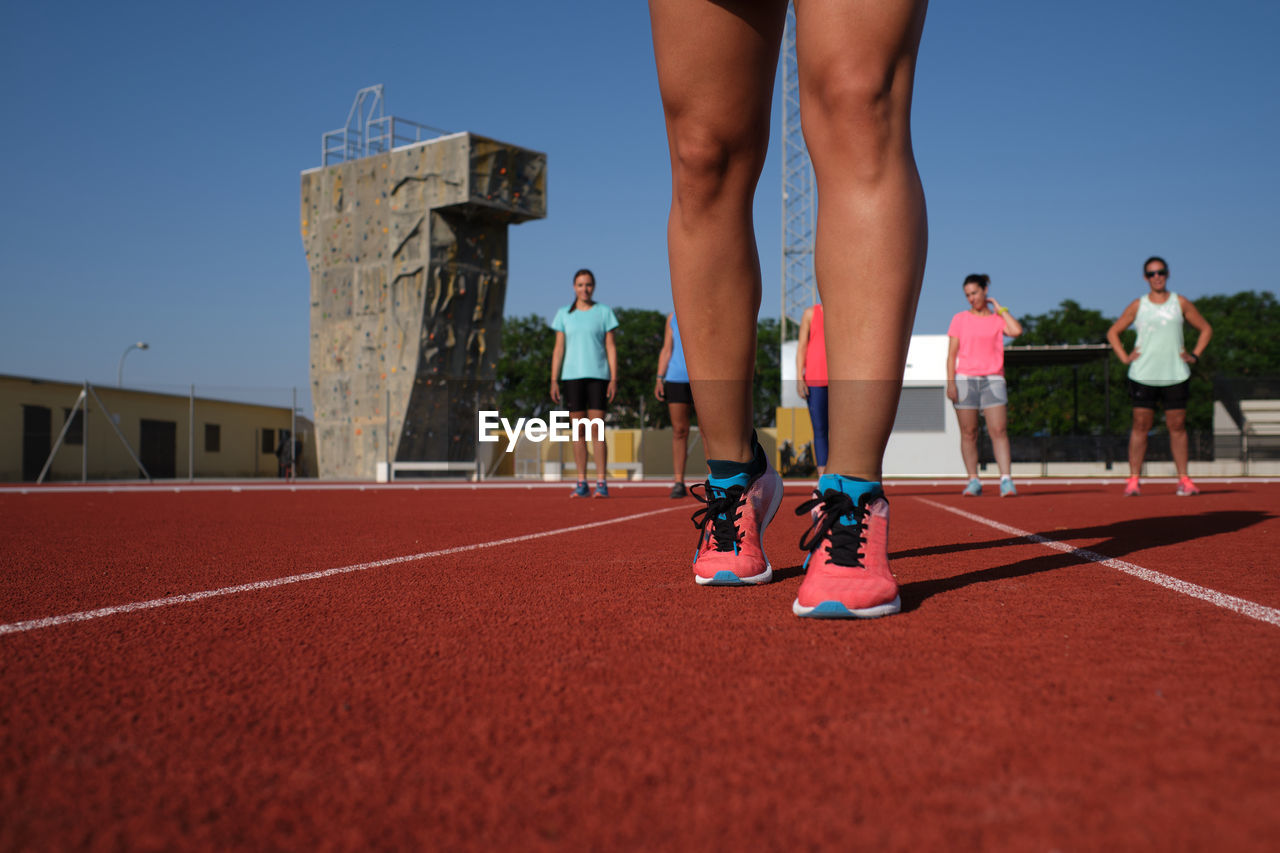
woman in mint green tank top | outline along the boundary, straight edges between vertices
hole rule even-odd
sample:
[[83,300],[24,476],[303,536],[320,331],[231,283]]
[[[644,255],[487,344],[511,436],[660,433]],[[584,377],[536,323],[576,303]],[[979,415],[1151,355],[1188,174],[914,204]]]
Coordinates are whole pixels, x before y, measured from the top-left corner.
[[[1107,332],[1107,339],[1120,361],[1128,366],[1129,389],[1133,408],[1133,422],[1129,445],[1130,474],[1125,489],[1125,496],[1140,495],[1140,474],[1147,447],[1147,437],[1154,423],[1156,406],[1163,405],[1173,455],[1179,479],[1177,495],[1188,496],[1199,492],[1187,474],[1188,448],[1185,420],[1189,388],[1190,366],[1198,361],[1212,335],[1212,328],[1190,300],[1168,289],[1169,267],[1161,257],[1151,257],[1143,266],[1149,292],[1131,303]],[[1132,325],[1136,326],[1137,337],[1133,352],[1126,352],[1120,340],[1120,333]],[[1187,353],[1184,331],[1184,321],[1199,332],[1193,351]]]

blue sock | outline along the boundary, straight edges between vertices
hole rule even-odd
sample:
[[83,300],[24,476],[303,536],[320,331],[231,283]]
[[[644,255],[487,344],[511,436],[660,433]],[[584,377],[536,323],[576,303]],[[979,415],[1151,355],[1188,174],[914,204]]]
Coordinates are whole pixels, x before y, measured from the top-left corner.
[[763,473],[767,468],[767,457],[753,430],[752,441],[754,452],[753,459],[748,462],[708,459],[707,463],[710,470],[709,483],[714,487],[726,489],[736,485],[747,487],[751,480]]
[[[882,484],[878,481],[872,481],[830,473],[826,473],[819,479],[817,491],[823,496],[828,491],[836,491],[848,494],[856,504],[863,495],[873,492],[882,492]],[[846,516],[840,520],[845,524],[854,524],[854,519],[850,516]]]

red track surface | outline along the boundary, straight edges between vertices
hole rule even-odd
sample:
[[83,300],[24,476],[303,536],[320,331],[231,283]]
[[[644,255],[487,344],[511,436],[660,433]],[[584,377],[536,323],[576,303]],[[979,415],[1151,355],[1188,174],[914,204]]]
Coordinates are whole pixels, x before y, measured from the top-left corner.
[[800,621],[789,612],[801,570],[794,486],[766,540],[779,580],[758,589],[699,588],[692,581],[692,501],[672,511],[566,533],[379,566],[369,563],[672,508],[662,491],[620,486],[610,501],[569,501],[560,489],[0,494],[0,625],[343,567],[365,567],[332,576],[48,627],[0,630],[0,849],[858,849],[1275,849],[1280,837],[1280,627],[994,529],[925,502],[923,498],[1272,608],[1280,609],[1280,484],[1208,484],[1199,498],[1178,500],[1156,485],[1142,499],[1121,499],[1116,486],[1026,485],[1017,500],[961,499],[954,488],[892,487],[894,568],[903,584],[903,614],[862,623]]

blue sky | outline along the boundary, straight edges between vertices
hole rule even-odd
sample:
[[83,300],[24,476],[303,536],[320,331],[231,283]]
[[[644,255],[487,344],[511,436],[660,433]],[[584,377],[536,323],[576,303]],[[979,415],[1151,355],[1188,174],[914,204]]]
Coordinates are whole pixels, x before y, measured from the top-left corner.
[[[0,273],[6,331],[0,342],[0,373],[113,384],[122,351],[137,339],[152,346],[126,360],[126,385],[287,402],[287,388],[308,389],[309,279],[299,232],[299,173],[319,164],[321,133],[342,126],[357,89],[384,83],[390,113],[452,131],[470,131],[548,153],[549,217],[511,229],[507,314],[551,314],[570,299],[572,270],[591,266],[599,278],[597,298],[616,307],[671,308],[664,241],[670,177],[645,4],[615,0],[530,2],[195,3],[173,2],[9,4],[0,38],[0,104],[7,124],[0,151],[9,167],[0,214]],[[960,284],[970,271],[992,275],[992,293],[1019,314],[1045,312],[1069,297],[1113,315],[1142,290],[1141,260],[1156,253],[1171,261],[1173,288],[1190,296],[1276,287],[1266,246],[1280,231],[1280,58],[1280,5],[1267,2],[1037,2],[935,0],[926,25],[917,76],[913,130],[930,212],[930,251],[916,332],[943,333],[951,314],[965,307]],[[765,280],[763,316],[778,316],[780,303],[781,183],[776,107],[775,138],[757,197],[757,227]]]

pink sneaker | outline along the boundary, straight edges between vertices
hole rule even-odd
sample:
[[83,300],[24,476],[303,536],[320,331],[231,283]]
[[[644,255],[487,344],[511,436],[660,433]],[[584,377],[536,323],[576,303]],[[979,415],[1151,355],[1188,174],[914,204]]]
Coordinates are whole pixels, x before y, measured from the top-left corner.
[[1177,496],[1192,496],[1200,494],[1200,491],[1189,477],[1185,476],[1180,478],[1176,493]]
[[775,515],[782,499],[783,489],[781,478],[769,463],[764,473],[749,482],[745,475],[714,482],[710,479],[704,484],[694,486],[689,490],[695,499],[706,505],[691,516],[700,533],[694,559],[695,581],[701,585],[737,585],[766,583],[772,580],[772,569],[763,547],[764,531]]
[[900,612],[901,606],[898,585],[888,565],[889,504],[878,484],[855,499],[843,491],[849,484],[841,478],[829,482],[826,474],[820,483],[821,494],[797,508],[798,516],[821,504],[819,517],[800,542],[801,548],[810,552],[806,561],[807,573],[793,604],[793,611],[797,616],[813,618],[873,618]]
[[1138,477],[1129,477],[1126,481],[1124,492],[1124,496],[1128,497],[1135,496],[1140,496],[1141,492]]

